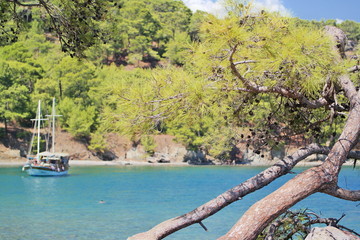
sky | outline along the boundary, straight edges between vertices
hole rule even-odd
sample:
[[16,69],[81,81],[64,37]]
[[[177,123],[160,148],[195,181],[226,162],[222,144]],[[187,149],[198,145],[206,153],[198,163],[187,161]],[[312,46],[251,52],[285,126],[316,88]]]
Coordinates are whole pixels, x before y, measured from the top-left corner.
[[[349,20],[360,22],[360,0],[254,0],[256,5],[265,7],[267,9],[273,11],[279,11],[284,14],[309,20],[316,20],[337,19],[338,21]],[[201,10],[217,14],[221,14],[222,8],[221,0],[182,0],[192,11]]]

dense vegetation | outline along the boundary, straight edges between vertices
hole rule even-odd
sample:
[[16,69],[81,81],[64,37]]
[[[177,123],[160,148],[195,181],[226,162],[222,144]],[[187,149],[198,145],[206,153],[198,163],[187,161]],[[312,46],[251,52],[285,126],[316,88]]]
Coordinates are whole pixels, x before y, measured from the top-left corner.
[[[232,78],[230,69],[218,67],[229,58],[224,51],[230,41],[253,39],[251,44],[244,48],[239,56],[247,56],[243,60],[261,59],[261,63],[252,66],[250,62],[243,64],[244,70],[248,69],[248,76],[268,86],[273,86],[278,80],[289,78],[294,79],[286,83],[289,88],[301,88],[310,99],[319,96],[321,83],[330,72],[334,78],[342,72],[332,62],[332,56],[328,52],[329,40],[321,35],[321,31],[312,31],[329,24],[338,26],[346,31],[353,45],[349,55],[356,55],[354,47],[360,39],[360,23],[345,21],[340,24],[333,20],[318,22],[281,17],[274,14],[263,13],[261,25],[249,18],[246,23],[238,23],[235,18],[220,19],[203,12],[192,13],[181,1],[171,0],[146,1],[142,0],[115,0],[104,3],[95,0],[98,4],[104,4],[100,12],[96,4],[83,13],[80,5],[67,1],[63,4],[62,18],[78,24],[76,34],[72,35],[70,30],[59,24],[53,26],[51,16],[44,14],[45,9],[16,6],[18,20],[9,12],[13,5],[11,1],[1,1],[0,57],[0,116],[4,122],[10,121],[17,124],[29,125],[29,119],[34,116],[36,102],[40,99],[49,106],[52,98],[57,97],[59,111],[63,116],[61,125],[75,137],[90,140],[92,150],[103,151],[107,146],[105,135],[109,132],[117,132],[127,136],[135,142],[142,138],[145,145],[151,145],[148,135],[157,134],[172,134],[189,148],[202,150],[214,157],[227,159],[232,148],[241,141],[253,146],[255,151],[260,154],[262,150],[275,147],[298,137],[319,142],[333,139],[338,135],[344,120],[341,113],[329,115],[325,109],[305,109],[296,101],[283,99],[279,96],[239,94],[236,88],[241,88],[241,84]],[[284,26],[281,39],[268,28],[269,24],[275,29]],[[295,44],[291,45],[294,37],[301,39],[304,49]],[[313,53],[323,55],[321,59],[312,59]],[[321,123],[332,117],[331,125]],[[306,57],[296,54],[307,50]],[[349,68],[356,60],[348,60]],[[225,33],[225,29],[232,29],[232,33]],[[340,100],[346,109],[347,102]],[[282,106],[277,103],[284,101]]]

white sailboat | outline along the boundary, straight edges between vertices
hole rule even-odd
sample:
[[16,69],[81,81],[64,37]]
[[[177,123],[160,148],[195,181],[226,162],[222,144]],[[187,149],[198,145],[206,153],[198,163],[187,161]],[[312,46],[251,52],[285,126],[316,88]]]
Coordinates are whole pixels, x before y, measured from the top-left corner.
[[[26,172],[32,176],[60,176],[68,174],[69,164],[69,154],[63,153],[55,152],[55,117],[61,116],[55,114],[55,99],[54,97],[52,108],[52,114],[46,116],[50,118],[43,119],[41,116],[41,102],[39,99],[36,118],[31,120],[35,121],[33,137],[31,141],[27,157],[28,159],[22,170]],[[52,144],[51,151],[47,151],[43,152],[40,152],[40,136],[41,122],[46,120],[51,120],[52,138]],[[36,135],[37,144],[36,155],[31,155],[33,143]]]

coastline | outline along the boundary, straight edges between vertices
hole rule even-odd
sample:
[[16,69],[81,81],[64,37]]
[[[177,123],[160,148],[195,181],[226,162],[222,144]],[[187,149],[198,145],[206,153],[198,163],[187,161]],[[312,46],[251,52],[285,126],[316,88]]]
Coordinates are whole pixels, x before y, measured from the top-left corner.
[[[243,167],[241,166],[248,167],[252,167],[271,166],[277,162],[275,161],[271,162],[269,161],[261,163],[254,163],[230,165],[200,165],[188,164],[187,162],[159,163],[154,163],[134,161],[124,161],[118,160],[112,161],[90,160],[70,160],[70,166],[156,166],[154,167],[161,166],[226,166]],[[26,159],[17,158],[9,160],[0,159],[0,167],[11,167],[20,166],[25,165]],[[296,167],[307,167],[316,166],[322,164],[322,161],[302,161],[297,164]],[[353,166],[353,160],[350,160],[343,164],[343,166]]]
[[[181,163],[150,163],[146,162],[130,161],[111,161],[91,160],[70,160],[70,166],[193,166],[185,162]],[[0,167],[15,166],[21,166],[25,164],[26,160],[25,157],[24,159],[0,160]]]

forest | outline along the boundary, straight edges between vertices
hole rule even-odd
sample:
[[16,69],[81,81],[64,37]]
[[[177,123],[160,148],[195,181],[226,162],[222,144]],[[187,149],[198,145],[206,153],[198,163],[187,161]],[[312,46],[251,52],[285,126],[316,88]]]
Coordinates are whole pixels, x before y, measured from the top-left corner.
[[[228,89],[230,85],[235,89],[239,85],[230,79],[228,70],[221,66],[222,53],[210,51],[213,46],[221,48],[221,43],[213,39],[214,34],[220,37],[226,27],[233,28],[231,19],[219,19],[210,14],[199,11],[193,13],[180,1],[173,0],[139,1],[119,1],[108,2],[101,9],[95,5],[91,8],[84,3],[75,13],[75,5],[65,4],[64,18],[79,28],[77,34],[72,35],[60,24],[53,24],[53,16],[48,14],[46,8],[31,7],[14,4],[16,15],[9,12],[13,3],[2,1],[0,61],[0,116],[5,125],[1,135],[6,136],[6,124],[30,126],[29,119],[34,118],[36,102],[41,99],[48,107],[54,96],[58,102],[58,110],[61,115],[61,127],[77,138],[89,142],[91,151],[100,152],[106,150],[108,144],[104,136],[111,131],[128,137],[131,141],[143,143],[150,155],[154,147],[152,136],[158,134],[176,135],[176,140],[190,149],[203,151],[209,156],[226,161],[236,143],[243,142],[254,147],[256,153],[262,156],[261,151],[279,147],[301,139],[307,142],[330,143],[340,132],[346,117],[342,114],[334,115],[331,124],[326,123],[323,109],[303,110],[298,102],[260,94],[256,96],[252,93],[239,94]],[[297,35],[313,33],[313,29],[320,29],[327,25],[337,26],[346,32],[348,39],[348,56],[356,55],[356,46],[360,38],[360,22],[346,21],[339,24],[332,20],[318,22],[278,16],[268,13],[266,18],[289,23]],[[273,53],[279,49],[273,44],[265,43],[267,52],[258,52],[260,58],[268,58],[272,65],[264,74],[268,85],[274,84],[279,75],[287,74],[292,77],[301,72],[298,66],[291,66],[293,61],[309,61],[304,59],[275,59]],[[302,86],[309,96],[316,96],[320,90],[311,77]],[[295,54],[289,44],[290,38],[281,40],[290,47],[282,50],[282,56]],[[303,39],[304,44],[325,44],[316,39]],[[265,25],[253,30],[262,32],[270,38],[272,33],[264,29]],[[328,59],[310,64],[320,65],[329,64]],[[279,100],[283,102],[277,111],[272,111]],[[317,81],[321,81],[321,72],[316,72]],[[250,69],[251,62],[242,64]],[[260,38],[254,44],[262,43]],[[256,119],[269,119],[260,122]],[[346,100],[340,104],[347,105]],[[215,54],[217,59],[211,59]]]

